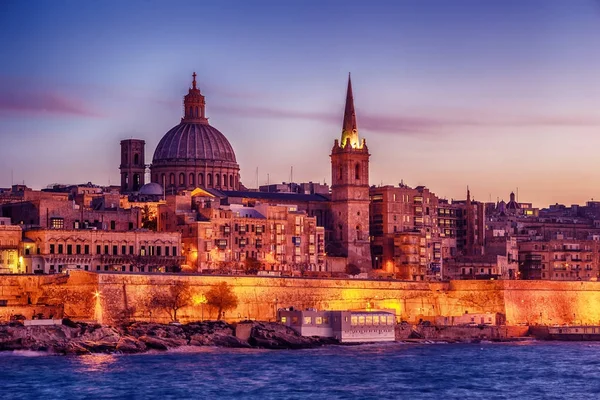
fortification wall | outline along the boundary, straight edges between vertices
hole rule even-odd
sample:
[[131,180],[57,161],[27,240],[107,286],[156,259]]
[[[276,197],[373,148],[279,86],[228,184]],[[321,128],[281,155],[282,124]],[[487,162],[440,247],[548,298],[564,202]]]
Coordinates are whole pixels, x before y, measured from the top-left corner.
[[[394,309],[399,319],[412,322],[440,315],[457,316],[465,313],[498,312],[506,314],[507,324],[600,324],[600,282],[502,281],[455,281],[444,283],[410,282],[378,280],[324,279],[157,274],[149,275],[71,271],[69,275],[42,276],[8,275],[0,276],[0,300],[8,299],[10,305],[64,305],[64,315],[73,318],[111,323],[126,317],[167,323],[169,317],[166,312],[151,308],[149,301],[155,293],[166,292],[173,283],[179,281],[187,282],[193,295],[197,298],[206,293],[211,286],[223,281],[231,285],[238,299],[237,309],[225,311],[225,319],[231,321],[246,319],[273,320],[278,307],[314,308],[335,310],[350,309]],[[180,322],[203,319],[216,318],[216,311],[205,305],[198,304],[185,307],[178,312]]]

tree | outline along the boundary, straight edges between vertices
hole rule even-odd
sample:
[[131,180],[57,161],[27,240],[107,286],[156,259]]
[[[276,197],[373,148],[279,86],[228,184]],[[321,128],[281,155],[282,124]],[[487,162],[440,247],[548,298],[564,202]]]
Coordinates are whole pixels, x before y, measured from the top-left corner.
[[255,258],[249,257],[247,257],[244,262],[244,273],[248,275],[256,275],[260,269],[261,265],[259,261]]
[[150,301],[150,308],[161,309],[168,313],[172,321],[177,321],[177,314],[178,310],[191,304],[192,298],[189,285],[187,282],[179,281],[173,284],[165,291],[155,292]]
[[206,294],[206,298],[207,304],[217,309],[218,314],[217,316],[217,320],[220,320],[224,311],[234,309],[238,306],[238,300],[232,289],[230,285],[223,281],[211,287]]
[[157,219],[155,213],[153,213],[149,206],[145,205],[141,212],[142,216],[142,228],[151,230],[156,231],[157,229]]
[[346,273],[349,275],[353,276],[357,275],[361,273],[361,269],[356,265],[351,263],[346,265]]

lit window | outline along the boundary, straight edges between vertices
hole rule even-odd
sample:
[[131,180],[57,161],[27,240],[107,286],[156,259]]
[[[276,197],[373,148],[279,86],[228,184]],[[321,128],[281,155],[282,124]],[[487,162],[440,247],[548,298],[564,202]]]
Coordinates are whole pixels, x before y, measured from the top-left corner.
[[285,323],[287,322],[287,318],[286,316],[282,316],[281,319],[281,323]]
[[323,321],[322,317],[316,317],[316,323],[317,325],[321,325],[323,322]]
[[379,317],[380,316],[376,315],[374,316],[373,317],[373,324],[375,325],[379,325]]
[[358,320],[359,325],[364,325],[365,323],[365,316],[360,316],[359,315]]
[[50,220],[51,228],[54,229],[63,229],[64,227],[64,219],[62,218],[51,218]]
[[[352,316],[351,319],[351,325],[358,325],[358,317],[356,316]],[[347,322],[347,318],[346,316],[346,320]]]
[[312,317],[304,317],[304,324],[312,324]]

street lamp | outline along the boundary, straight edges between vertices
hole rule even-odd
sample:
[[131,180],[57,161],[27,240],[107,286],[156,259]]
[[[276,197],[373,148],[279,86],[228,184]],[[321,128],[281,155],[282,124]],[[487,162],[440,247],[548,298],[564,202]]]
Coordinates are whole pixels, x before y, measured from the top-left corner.
[[201,307],[201,321],[203,321],[203,308],[205,303],[207,303],[207,299],[204,294],[199,294],[201,295],[194,295],[193,298],[193,303],[196,305],[200,305]]

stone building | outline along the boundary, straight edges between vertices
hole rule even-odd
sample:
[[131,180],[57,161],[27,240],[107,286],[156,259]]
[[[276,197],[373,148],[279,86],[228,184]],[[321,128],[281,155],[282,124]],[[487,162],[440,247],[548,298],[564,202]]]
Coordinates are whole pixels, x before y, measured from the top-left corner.
[[19,251],[22,234],[21,226],[10,225],[10,219],[6,218],[0,218],[0,274],[9,273],[24,273],[25,269],[22,262],[21,255]]
[[317,226],[316,218],[310,216],[291,205],[283,205],[255,204],[254,206],[230,205],[221,206],[217,198],[207,192],[196,189],[195,193],[184,193],[174,196],[168,196],[166,204],[159,207],[159,229],[164,230],[176,229],[181,232],[187,268],[191,271],[206,272],[235,273],[264,271],[287,275],[312,271],[317,272],[325,272],[325,243],[323,227]]
[[180,124],[168,131],[159,142],[155,150],[151,167],[151,181],[160,184],[170,193],[186,189],[192,190],[197,187],[214,188],[229,190],[238,190],[240,186],[239,168],[233,148],[225,136],[218,130],[210,125],[205,113],[205,98],[197,87],[196,76],[194,72],[192,86],[184,99],[184,114]]
[[59,273],[71,269],[77,269],[89,271],[155,272],[178,271],[184,259],[181,255],[181,234],[177,232],[155,232],[144,230],[124,231],[106,231],[87,229],[72,230],[68,229],[32,229],[24,232],[23,249],[24,265],[28,273]]
[[354,104],[351,81],[349,76],[348,83],[346,101],[341,140],[336,139],[330,155],[331,161],[332,182],[331,191],[331,214],[332,218],[331,253],[339,256],[346,257],[349,264],[356,264],[364,273],[372,270],[369,231],[369,154],[365,139],[360,139],[358,132]]
[[596,240],[584,240],[556,238],[552,240],[532,241],[519,242],[519,279],[538,280],[597,280],[600,275],[599,267],[600,249],[600,242]]
[[[439,277],[443,255],[442,244],[453,246],[455,241],[443,241],[446,232],[438,225],[439,211],[437,196],[426,188],[422,186],[412,188],[402,183],[398,187],[390,186],[374,187],[370,188],[370,230],[372,238],[373,266],[375,270],[400,279],[415,280],[424,280],[428,278]],[[448,239],[454,240],[450,234]],[[448,254],[452,253],[449,249]]]
[[145,140],[136,139],[121,140],[121,163],[120,167],[121,175],[121,192],[124,193],[137,192],[145,183],[145,172],[146,168],[145,161]]

